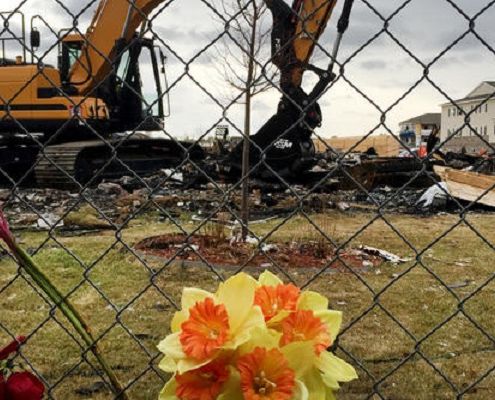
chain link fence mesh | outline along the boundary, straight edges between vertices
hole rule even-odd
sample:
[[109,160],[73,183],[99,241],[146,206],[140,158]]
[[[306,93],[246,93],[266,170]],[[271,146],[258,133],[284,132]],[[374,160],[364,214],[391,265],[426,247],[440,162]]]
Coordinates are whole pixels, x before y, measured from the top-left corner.
[[[424,178],[433,186],[437,180],[429,166],[438,150],[446,149],[463,132],[478,138],[489,154],[494,152],[492,133],[470,123],[481,108],[491,106],[495,94],[483,96],[477,109],[465,107],[433,76],[456,46],[466,39],[475,40],[485,50],[479,62],[488,64],[495,53],[492,42],[476,29],[485,16],[493,15],[495,1],[485,2],[474,12],[466,1],[438,0],[455,18],[456,36],[427,61],[411,48],[408,36],[394,30],[394,23],[421,0],[396,1],[384,9],[381,3],[357,0],[354,8],[373,21],[373,34],[363,37],[359,45],[336,60],[338,74],[320,101],[344,84],[353,94],[349,99],[373,110],[376,125],[350,148],[337,152],[317,128],[313,136],[332,159],[332,164],[309,185],[296,184],[279,175],[266,194],[254,173],[259,165],[270,168],[262,158],[251,169],[253,188],[250,199],[253,222],[248,226],[252,242],[240,256],[226,237],[230,226],[234,236],[240,224],[240,180],[225,184],[200,162],[187,155],[174,166],[148,178],[120,158],[119,149],[144,129],[140,123],[127,135],[112,139],[75,112],[71,121],[88,128],[106,146],[108,156],[83,184],[46,148],[55,143],[61,127],[50,140],[43,140],[14,116],[16,100],[39,76],[58,87],[48,69],[62,37],[72,34],[82,35],[98,1],[79,2],[14,0],[2,5],[0,32],[3,54],[20,54],[38,70],[14,92],[2,91],[2,109],[19,134],[25,135],[41,154],[35,163],[20,174],[2,168],[2,201],[18,238],[88,320],[103,351],[131,399],[155,399],[168,376],[157,367],[160,357],[155,345],[168,333],[170,318],[179,305],[182,288],[190,285],[212,290],[220,281],[241,270],[256,275],[265,267],[300,287],[317,290],[330,298],[330,307],[344,311],[344,327],[334,347],[336,352],[355,366],[360,379],[347,385],[338,393],[341,399],[487,399],[495,396],[494,368],[495,326],[492,317],[495,305],[493,262],[494,250],[493,215],[476,203],[495,189],[492,185],[477,193],[474,201],[462,202],[442,189],[451,204],[449,213],[416,215],[398,211],[400,200],[408,197],[417,179]],[[144,98],[145,108],[152,110],[171,93],[171,108],[190,108],[191,119],[196,119],[194,100],[206,104],[214,117],[196,123],[200,128],[192,142],[203,146],[219,124],[227,124],[241,136],[245,130],[233,110],[245,93],[227,99],[199,71],[222,41],[228,41],[233,52],[249,54],[230,29],[234,19],[241,18],[254,0],[243,2],[237,14],[229,14],[214,0],[186,2],[167,0],[158,5],[144,26],[146,37],[152,37],[172,62],[173,73],[162,96]],[[1,253],[0,303],[0,337],[5,343],[21,333],[29,337],[17,359],[37,374],[47,387],[47,398],[113,398],[109,385],[88,348],[78,338],[56,308],[19,267],[6,249]],[[412,93],[425,87],[435,92],[463,122],[440,140],[426,158],[421,158],[399,137],[390,121]],[[376,191],[348,171],[347,157],[375,133],[385,132],[421,166],[396,187]],[[364,82],[355,82],[350,72],[363,53],[380,40],[388,40],[409,66],[415,65],[422,73],[394,99],[381,106]],[[186,51],[175,48],[183,33],[168,30],[161,18],[173,19],[180,8],[182,18],[200,7],[209,12],[212,24],[217,25],[218,34],[205,37],[187,36],[198,41]],[[31,176],[41,161],[53,166],[72,187],[65,189],[32,188]],[[272,244],[317,248],[318,264],[308,267],[274,253]],[[381,262],[357,249],[359,244],[383,248],[408,258],[401,263]],[[42,46],[34,52],[27,40],[32,27],[22,20],[22,13],[34,17],[34,25],[43,33]],[[205,254],[193,239],[199,235],[224,238],[214,253]],[[117,163],[127,176],[113,184],[99,185],[103,172]],[[188,154],[191,148],[167,122],[160,133]],[[186,171],[202,178],[201,189],[186,186],[179,176]],[[330,191],[328,182],[343,177],[351,183],[348,191]],[[72,23],[67,32],[43,14],[46,10]],[[319,41],[316,52],[326,63],[331,59],[329,43]],[[163,253],[157,235],[180,238]],[[424,41],[434,40],[428,32],[416,32],[411,17],[409,35],[424,35]],[[269,66],[270,56],[254,59],[261,72]],[[75,109],[85,100],[61,93]],[[275,98],[283,94],[276,80],[268,79]],[[366,206],[353,206],[356,199],[366,199]],[[471,72],[458,70],[458,81]],[[326,30],[334,35],[332,20]],[[153,252],[142,251],[147,243]]]

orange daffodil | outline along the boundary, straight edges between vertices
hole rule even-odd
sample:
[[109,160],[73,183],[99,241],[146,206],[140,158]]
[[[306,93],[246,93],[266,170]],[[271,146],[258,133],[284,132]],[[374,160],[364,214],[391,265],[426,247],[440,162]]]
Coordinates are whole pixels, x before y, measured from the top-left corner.
[[[310,291],[302,291],[295,300],[295,306],[293,306],[294,299],[284,307],[276,307],[278,311],[275,315],[270,315],[267,324],[272,332],[276,332],[279,336],[279,345],[288,360],[296,360],[296,365],[305,365],[299,372],[299,378],[308,392],[308,400],[327,400],[334,399],[333,391],[339,388],[339,382],[347,382],[357,378],[357,374],[352,366],[325,350],[332,345],[340,329],[342,318],[342,312],[328,309],[328,299],[318,293]],[[268,271],[260,275],[258,291],[265,287],[277,288],[277,292],[284,292],[284,288],[292,285],[284,285],[280,279]],[[266,304],[261,310],[269,309]],[[274,302],[280,304],[280,299]]]
[[242,344],[249,340],[251,331],[254,327],[265,325],[263,315],[259,307],[253,307],[255,290],[258,282],[246,274],[242,273],[235,276],[220,285],[215,294],[195,288],[188,288],[184,289],[181,302],[182,310],[176,313],[172,320],[172,334],[167,337],[158,345],[159,350],[166,355],[159,366],[164,370],[181,374],[208,364],[219,357],[234,351]]
[[170,333],[157,347],[165,355],[159,367],[173,375],[160,394],[160,400],[333,400],[333,391],[339,388],[339,382],[347,382],[357,377],[353,367],[326,350],[334,341],[340,328],[342,317],[341,312],[328,310],[328,300],[314,291],[301,291],[292,284],[285,284],[277,277],[269,272],[264,272],[257,281],[244,273],[238,274],[221,284],[215,294],[195,288],[184,288],[181,302],[182,309],[173,316]]

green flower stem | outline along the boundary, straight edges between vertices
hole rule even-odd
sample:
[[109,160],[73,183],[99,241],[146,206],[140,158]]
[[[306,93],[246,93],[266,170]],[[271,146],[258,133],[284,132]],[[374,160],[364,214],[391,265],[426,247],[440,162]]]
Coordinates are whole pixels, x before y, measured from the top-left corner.
[[57,288],[41,270],[37,266],[29,255],[14,241],[9,246],[17,260],[34,281],[55,304],[67,318],[97,359],[108,378],[113,388],[114,392],[119,400],[127,400],[128,398],[119,381],[106,361],[92,335],[89,327],[79,313],[74,307],[69,300],[64,297]]

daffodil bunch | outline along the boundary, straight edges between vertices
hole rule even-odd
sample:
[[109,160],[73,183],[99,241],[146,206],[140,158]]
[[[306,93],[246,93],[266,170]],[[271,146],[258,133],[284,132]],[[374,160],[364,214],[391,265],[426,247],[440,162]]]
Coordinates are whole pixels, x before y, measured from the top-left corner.
[[357,378],[354,368],[328,351],[339,331],[342,319],[342,313],[328,309],[328,299],[313,291],[301,291],[293,284],[285,284],[271,272],[263,272],[257,281],[245,273],[237,274],[220,285],[215,294],[196,288],[185,288],[182,295],[182,309],[174,314],[171,324],[171,333],[157,346],[164,355],[159,367],[173,375],[160,393],[159,400],[334,400],[334,391],[339,388],[339,382],[346,382]]

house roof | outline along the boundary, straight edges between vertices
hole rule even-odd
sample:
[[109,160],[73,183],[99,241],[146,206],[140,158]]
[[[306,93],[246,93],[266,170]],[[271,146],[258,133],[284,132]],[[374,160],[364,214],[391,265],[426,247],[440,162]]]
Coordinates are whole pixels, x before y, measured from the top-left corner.
[[[455,103],[460,103],[468,101],[481,100],[487,99],[488,98],[495,99],[495,81],[484,81],[478,85],[476,89],[471,92],[465,97],[461,99],[454,100]],[[484,85],[484,84],[488,84],[494,88],[493,92],[479,95],[473,95],[476,91]],[[450,102],[445,103],[441,105],[443,106],[447,105],[451,105],[454,103]]]
[[439,126],[441,122],[441,113],[427,113],[404,121],[399,124],[420,124],[418,123],[432,125],[434,124]]

